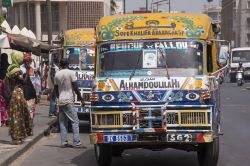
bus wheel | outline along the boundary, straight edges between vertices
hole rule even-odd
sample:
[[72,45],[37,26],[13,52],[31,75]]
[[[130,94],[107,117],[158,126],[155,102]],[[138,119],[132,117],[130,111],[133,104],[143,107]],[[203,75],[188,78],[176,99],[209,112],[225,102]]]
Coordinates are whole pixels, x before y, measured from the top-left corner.
[[120,148],[122,147],[117,146],[113,146],[112,149],[112,156],[117,157],[121,157],[122,153],[123,153],[124,149]]
[[112,161],[112,147],[110,145],[100,144],[95,144],[94,146],[96,159],[98,163],[99,166],[110,166]]
[[219,137],[218,137],[214,139],[213,142],[199,145],[197,153],[198,159],[200,166],[217,166],[219,154]]

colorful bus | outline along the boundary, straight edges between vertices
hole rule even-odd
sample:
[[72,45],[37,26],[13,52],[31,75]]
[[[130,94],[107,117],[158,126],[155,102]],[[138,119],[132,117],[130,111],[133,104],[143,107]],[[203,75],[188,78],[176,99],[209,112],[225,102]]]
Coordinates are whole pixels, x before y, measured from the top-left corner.
[[74,70],[76,74],[78,86],[83,97],[86,102],[85,103],[86,108],[82,108],[81,105],[80,101],[75,95],[75,106],[79,116],[79,119],[87,120],[91,119],[89,117],[89,110],[90,100],[89,98],[91,91],[93,80],[94,72],[95,50],[95,33],[94,29],[71,29],[73,30],[69,30],[65,31],[64,36],[64,57],[68,58],[69,64],[69,69]]
[[103,17],[95,30],[97,40],[95,78],[91,98],[91,127],[90,142],[94,145],[97,162],[100,166],[111,165],[112,156],[121,156],[124,149],[141,148],[156,150],[161,150],[167,148],[174,148],[189,151],[197,151],[200,166],[216,166],[218,161],[219,149],[220,118],[219,85],[216,77],[220,70],[216,63],[219,59],[216,36],[218,28],[207,15],[201,14],[173,13],[150,13],[146,14],[133,14]]

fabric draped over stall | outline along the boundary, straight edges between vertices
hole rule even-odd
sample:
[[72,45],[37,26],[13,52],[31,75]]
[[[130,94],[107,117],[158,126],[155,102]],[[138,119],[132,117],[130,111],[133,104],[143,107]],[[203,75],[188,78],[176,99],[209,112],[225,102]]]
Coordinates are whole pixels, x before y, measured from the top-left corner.
[[24,36],[20,34],[8,34],[8,37],[11,50],[12,49],[24,52],[31,52],[36,55],[39,56],[42,54],[40,53],[47,53],[52,49],[58,48],[57,47],[49,45],[36,39],[31,38]]

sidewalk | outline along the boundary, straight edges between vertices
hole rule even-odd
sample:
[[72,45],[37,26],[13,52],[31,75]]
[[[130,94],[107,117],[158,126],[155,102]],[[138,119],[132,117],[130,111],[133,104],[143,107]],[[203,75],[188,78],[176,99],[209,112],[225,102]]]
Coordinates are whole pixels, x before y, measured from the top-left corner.
[[27,138],[31,140],[21,145],[11,145],[11,139],[8,133],[8,127],[0,127],[0,166],[7,166],[15,160],[15,159],[26,151],[34,144],[41,139],[44,135],[44,131],[50,129],[51,126],[56,122],[56,118],[49,118],[48,115],[48,108],[49,110],[48,102],[45,100],[41,100],[41,103],[37,105],[37,109],[35,114],[33,136]]

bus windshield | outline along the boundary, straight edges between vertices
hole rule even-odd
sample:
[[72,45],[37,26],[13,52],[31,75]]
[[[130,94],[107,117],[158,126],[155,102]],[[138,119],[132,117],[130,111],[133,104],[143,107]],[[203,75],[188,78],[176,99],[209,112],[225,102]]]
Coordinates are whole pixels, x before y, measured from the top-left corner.
[[66,57],[68,60],[69,64],[69,68],[73,70],[93,70],[94,68],[95,52],[95,48],[93,47],[68,47],[70,48],[66,48],[65,53],[66,53]]
[[163,40],[152,41],[125,42],[105,43],[99,46],[100,63],[100,68],[99,70],[100,76],[129,76],[133,72],[134,76],[166,76],[166,69],[170,76],[190,76],[195,75],[202,74],[203,70],[203,44],[198,41],[189,41],[181,40],[175,41]]
[[246,62],[250,62],[250,50],[242,50],[238,51],[233,51],[232,54],[232,61],[233,63]]

